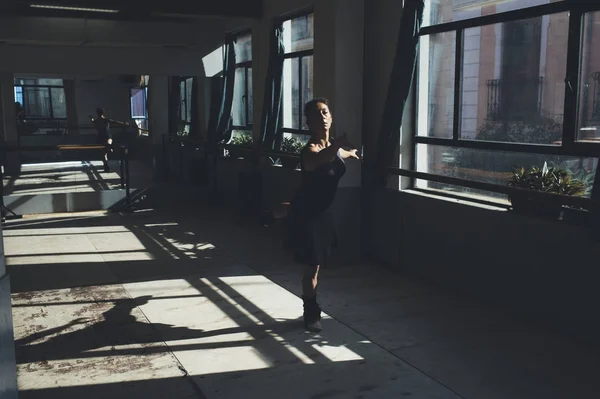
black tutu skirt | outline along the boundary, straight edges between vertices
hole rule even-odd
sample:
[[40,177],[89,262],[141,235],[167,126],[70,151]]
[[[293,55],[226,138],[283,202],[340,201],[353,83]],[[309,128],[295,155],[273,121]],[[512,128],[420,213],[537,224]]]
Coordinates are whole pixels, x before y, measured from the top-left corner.
[[325,264],[338,243],[334,225],[334,221],[333,212],[328,209],[315,215],[297,214],[291,213],[288,217],[284,245],[285,249],[292,252],[294,258],[297,262],[311,266],[321,266]]

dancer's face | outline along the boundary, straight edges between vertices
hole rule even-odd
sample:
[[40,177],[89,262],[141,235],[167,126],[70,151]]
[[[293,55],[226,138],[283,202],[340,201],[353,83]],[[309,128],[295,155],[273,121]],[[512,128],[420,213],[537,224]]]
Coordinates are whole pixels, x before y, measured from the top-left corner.
[[314,132],[326,132],[330,130],[333,119],[328,106],[321,102],[319,102],[307,113],[306,118],[307,124],[310,130]]

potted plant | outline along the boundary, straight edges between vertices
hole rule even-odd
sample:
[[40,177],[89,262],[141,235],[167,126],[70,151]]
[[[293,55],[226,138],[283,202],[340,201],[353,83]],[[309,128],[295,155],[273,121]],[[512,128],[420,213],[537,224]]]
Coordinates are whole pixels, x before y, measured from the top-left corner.
[[231,158],[236,159],[243,158],[245,153],[251,151],[253,143],[253,136],[250,134],[238,134],[233,137],[229,143],[231,145],[227,147],[227,149]]
[[304,144],[299,140],[292,137],[284,138],[281,146],[281,150],[283,153],[280,157],[280,161],[283,167],[292,169],[296,169],[298,167],[299,159],[299,154],[304,146]]
[[[542,168],[537,167],[525,168],[516,168],[512,173],[508,181],[508,185],[512,187],[563,195],[576,196],[584,196],[588,192],[589,188],[587,183],[573,176],[573,174],[570,170],[553,167],[549,167],[545,161]],[[509,195],[509,199],[515,212],[530,214],[557,219],[559,217],[563,206],[558,197],[557,200],[540,200],[524,191],[523,193]]]

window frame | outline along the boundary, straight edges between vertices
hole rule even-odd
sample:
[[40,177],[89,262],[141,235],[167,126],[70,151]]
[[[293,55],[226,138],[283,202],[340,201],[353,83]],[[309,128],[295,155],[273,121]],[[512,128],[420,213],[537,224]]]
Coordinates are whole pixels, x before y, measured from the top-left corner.
[[[190,98],[190,104],[187,103],[188,80],[190,85],[193,85],[193,76],[181,76],[179,84],[180,86],[180,98],[179,117],[179,121],[185,121],[183,128],[183,131],[177,131],[178,134],[187,135],[190,133],[192,120],[191,119],[193,111],[192,106],[192,101]],[[188,127],[189,130],[186,132],[184,127]],[[188,116],[188,106],[190,109],[190,113]],[[182,97],[182,92],[183,93],[183,100]]]
[[[49,109],[51,116],[47,118],[41,117],[32,117],[26,114],[26,119],[42,121],[66,121],[68,117],[60,118],[54,116],[54,111],[52,97],[52,89],[62,89],[64,93],[64,86],[56,85],[46,85],[24,84],[13,84],[15,95],[17,92],[17,87],[21,88],[22,107],[25,108],[25,92],[24,88],[28,88],[47,89],[48,93]],[[16,100],[16,94],[15,96],[15,102]]]
[[[249,96],[250,92],[249,90],[248,77],[253,78],[252,74],[253,68],[252,50],[253,46],[253,38],[251,29],[246,29],[228,35],[229,39],[232,39],[234,43],[240,37],[249,35],[251,39],[251,59],[243,62],[236,62],[235,68],[236,76],[238,69],[244,69],[245,81],[244,94],[242,97],[242,102],[245,114],[246,125],[232,125],[233,130],[249,131],[252,135],[254,124],[254,119],[250,112],[250,107]],[[252,117],[252,123],[249,123],[251,115]],[[254,83],[253,81],[252,87],[254,87]]]
[[[130,118],[134,120],[139,119],[148,119],[147,98],[147,87],[141,86],[135,86],[129,88],[130,98]],[[141,90],[144,94],[144,117],[136,116],[133,113],[133,107],[132,102],[133,96],[132,94],[133,90]]]
[[[581,90],[580,81],[583,40],[584,16],[588,13],[600,11],[600,3],[590,5],[584,2],[567,0],[563,2],[545,4],[511,11],[422,27],[419,33],[420,37],[443,33],[456,32],[455,70],[454,85],[453,123],[452,138],[438,138],[419,135],[418,126],[419,105],[418,96],[420,80],[418,66],[415,70],[414,83],[411,88],[410,98],[413,104],[411,126],[412,132],[411,137],[410,170],[388,165],[389,174],[411,178],[408,188],[414,189],[417,179],[504,194],[509,194],[514,191],[511,187],[465,179],[417,171],[416,149],[419,144],[469,149],[566,156],[598,158],[600,153],[600,143],[577,141],[577,132]],[[460,137],[463,50],[464,31],[467,29],[556,14],[569,12],[565,95],[562,138],[560,145],[553,145],[481,141],[464,139]],[[568,202],[577,205],[589,204],[589,198],[568,197]],[[555,196],[552,194],[536,193],[542,196]],[[417,53],[417,65],[419,65],[420,52]]]
[[[147,103],[148,97],[148,86],[134,86],[129,88],[130,100],[130,119],[136,122],[140,120],[145,120],[144,129],[148,130],[147,129],[148,125],[148,107]],[[133,90],[140,90],[143,92],[144,102],[144,117],[134,116],[133,113],[133,103],[132,105],[133,96],[132,94]],[[147,132],[142,131],[141,135],[146,135],[149,133]]]
[[[284,61],[290,59],[294,62],[298,62],[299,92],[299,99],[298,104],[299,118],[298,123],[299,129],[285,127],[282,122],[280,127],[274,139],[274,147],[278,152],[281,148],[285,133],[296,135],[310,136],[310,130],[302,128],[303,124],[304,110],[303,89],[303,58],[309,56],[313,57],[313,71],[314,69],[314,35],[313,37],[313,47],[310,49],[286,53],[284,55]],[[282,24],[297,18],[313,15],[313,21],[314,19],[314,11],[313,7],[280,17],[276,22]],[[280,118],[283,122],[284,104],[282,103],[280,114]]]

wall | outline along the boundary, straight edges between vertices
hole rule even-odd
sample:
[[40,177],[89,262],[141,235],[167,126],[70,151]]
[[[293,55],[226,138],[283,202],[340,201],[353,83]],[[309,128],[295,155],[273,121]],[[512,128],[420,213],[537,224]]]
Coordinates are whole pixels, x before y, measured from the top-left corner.
[[[120,121],[131,121],[130,110],[130,88],[135,86],[135,83],[129,83],[123,80],[123,75],[93,75],[63,74],[42,74],[38,73],[24,74],[19,73],[14,76],[21,78],[47,78],[68,79],[73,81],[76,117],[69,121],[81,130],[70,130],[68,136],[37,134],[20,136],[19,143],[24,146],[41,145],[54,145],[70,143],[91,144],[95,143],[96,130],[88,117],[96,115],[96,108],[101,107],[105,109],[107,117]],[[131,141],[126,138],[135,136],[136,132],[133,128],[121,128],[116,126],[112,128],[114,139],[119,143],[131,145]],[[25,162],[35,161],[50,154],[27,152],[20,154],[20,161]],[[136,146],[140,140],[136,140]]]
[[[362,144],[363,116],[364,38],[365,11],[364,0],[323,0],[315,3],[313,8],[315,19],[314,66],[314,95],[328,98],[334,119],[332,134],[346,133],[356,147],[360,148]],[[360,255],[360,198],[361,164],[354,160],[348,160],[346,174],[340,183],[337,200],[335,204],[336,222],[340,243],[335,262],[355,262]],[[252,24],[253,44],[253,68],[254,90],[254,134],[257,138],[260,134],[264,86],[269,50],[270,32],[274,18],[311,7],[312,3],[304,0],[266,0],[264,4],[265,16],[261,21]],[[263,200],[268,205],[291,200],[300,181],[300,172],[272,166],[265,160],[260,169],[263,179]],[[246,162],[223,161],[218,166],[220,188],[228,198],[236,198],[238,172],[251,168]]]
[[186,75],[193,76],[201,74],[203,57],[223,43],[223,34],[229,24],[244,20],[227,20],[215,18],[176,22],[146,22],[89,20],[70,18],[9,17],[4,15],[0,20],[0,42],[7,43],[0,45],[0,72],[43,73],[110,74],[141,74]]
[[385,103],[389,87],[389,81],[395,56],[402,6],[400,1],[390,0],[383,0],[369,4],[365,9],[365,19],[364,74],[365,78],[364,85],[364,108],[363,112],[364,124],[365,154],[372,157],[376,148],[377,136],[379,132]]
[[[152,144],[147,139],[145,144],[159,146],[162,141],[162,135],[168,133],[167,116],[167,76],[200,76],[203,83],[204,73],[203,58],[223,44],[225,32],[237,26],[251,24],[250,20],[241,18],[199,18],[170,22],[112,21],[95,19],[91,20],[76,18],[49,18],[0,16],[0,78],[10,82],[13,73],[56,75],[88,75],[109,76],[146,74],[155,77],[154,104],[150,106],[155,114],[152,134]],[[87,101],[81,96],[77,96],[83,103],[77,105],[79,124],[87,123],[87,117],[101,103],[113,119],[129,119],[129,104],[117,104],[111,99],[118,89],[116,84],[110,84],[113,94],[108,93],[108,86],[101,89],[94,84],[82,83],[79,88],[93,90],[98,94],[96,99]],[[147,148],[148,160],[157,161],[156,155],[162,148]],[[5,129],[7,138],[16,141],[15,129]],[[206,102],[205,97],[201,96],[198,107],[204,112]],[[118,101],[127,101],[128,93],[124,94]],[[205,91],[201,82],[200,93]]]
[[[78,76],[75,81],[75,98],[77,109],[78,126],[92,126],[88,116],[95,115],[96,108],[101,107],[105,109],[107,117],[115,120],[124,121],[131,121],[130,108],[130,95],[129,90],[135,84],[125,83],[119,75],[108,75],[110,76],[88,77]],[[95,130],[84,130],[82,133],[96,134]]]
[[497,209],[474,206],[454,200],[444,200],[417,194],[389,190],[377,193],[372,232],[372,244],[376,250],[377,259],[395,269],[415,275],[498,305],[582,340],[600,345],[600,314],[597,310],[600,294],[597,284],[600,278],[600,270],[597,266],[600,255],[600,245],[591,239],[589,229],[530,218]]
[[4,61],[0,65],[1,71],[7,72],[36,73],[34,72],[55,73],[117,74],[143,74],[190,75],[197,74],[201,67],[202,51],[190,49],[156,48],[158,49],[101,47],[97,48],[90,47],[44,46],[22,46],[0,45],[0,58]]
[[[373,259],[393,269],[414,275],[500,306],[585,341],[600,344],[600,315],[596,310],[600,297],[597,287],[600,271],[596,266],[600,253],[600,245],[590,240],[590,232],[584,228],[530,218],[493,208],[478,206],[450,199],[434,198],[414,192],[387,189],[377,192],[372,207],[372,217],[365,237]],[[379,128],[394,55],[400,10],[397,3],[381,1],[373,4],[365,10],[366,25],[364,119],[367,154],[372,154],[377,140],[376,133],[371,134],[369,130]],[[410,147],[403,147],[402,154],[410,153]]]

